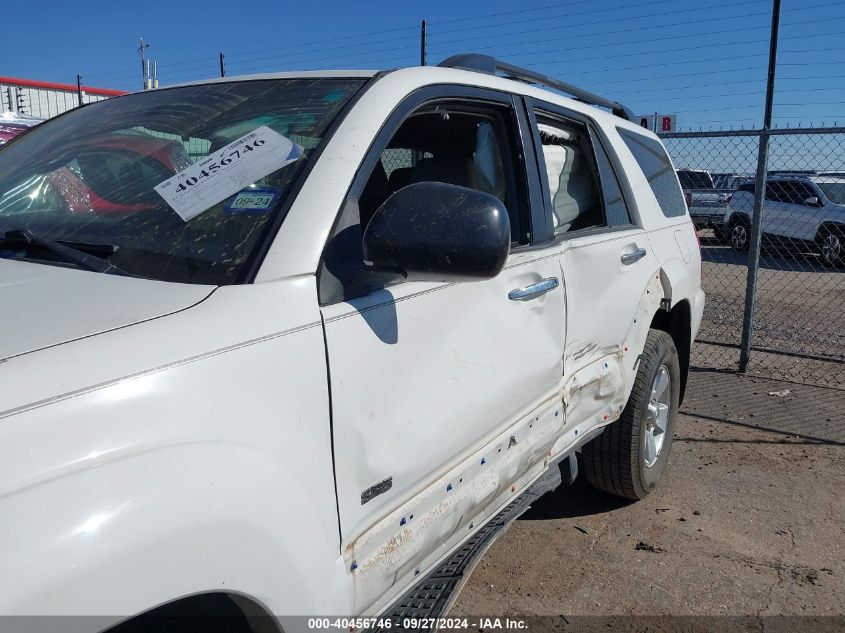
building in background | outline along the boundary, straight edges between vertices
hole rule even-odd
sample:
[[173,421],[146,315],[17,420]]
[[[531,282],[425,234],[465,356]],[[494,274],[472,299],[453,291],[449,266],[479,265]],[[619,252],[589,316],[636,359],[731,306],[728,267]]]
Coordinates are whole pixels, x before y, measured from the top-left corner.
[[[75,85],[5,77],[0,76],[0,112],[10,112],[45,119],[58,115],[79,105],[80,99],[79,88]],[[82,104],[86,104],[125,94],[125,91],[82,86],[81,91]]]

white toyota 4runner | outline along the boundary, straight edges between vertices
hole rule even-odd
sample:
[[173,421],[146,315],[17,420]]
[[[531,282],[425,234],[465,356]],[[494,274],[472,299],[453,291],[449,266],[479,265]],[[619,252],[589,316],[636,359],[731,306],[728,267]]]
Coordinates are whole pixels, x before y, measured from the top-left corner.
[[[648,495],[663,473],[703,306],[699,249],[673,165],[657,137],[639,127],[621,105],[485,56],[465,54],[440,65],[383,72],[305,72],[222,79],[135,94],[91,104],[54,118],[6,144],[0,157],[0,614],[103,615],[95,627],[137,627],[139,614],[245,613],[244,626],[280,615],[441,615],[477,554],[537,495],[581,471],[600,490],[634,499]],[[90,619],[70,618],[62,631],[91,628]]]

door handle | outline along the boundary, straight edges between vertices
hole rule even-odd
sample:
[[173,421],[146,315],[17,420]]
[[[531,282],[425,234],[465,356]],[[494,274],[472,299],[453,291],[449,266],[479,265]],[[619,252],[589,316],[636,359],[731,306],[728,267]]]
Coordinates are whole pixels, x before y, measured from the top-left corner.
[[528,301],[541,296],[559,286],[559,280],[554,277],[544,279],[537,283],[525,287],[512,290],[508,294],[509,299],[515,301]]
[[638,248],[630,253],[626,253],[621,256],[621,263],[624,265],[630,265],[638,261],[646,256],[647,252],[645,248]]

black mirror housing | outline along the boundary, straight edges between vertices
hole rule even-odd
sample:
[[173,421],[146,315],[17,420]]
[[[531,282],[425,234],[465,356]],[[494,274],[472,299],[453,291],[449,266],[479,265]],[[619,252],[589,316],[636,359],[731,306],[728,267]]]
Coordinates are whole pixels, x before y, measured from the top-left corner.
[[377,268],[402,269],[407,280],[447,282],[481,280],[495,277],[502,269],[509,253],[511,239],[509,218],[505,206],[498,198],[477,190],[438,182],[422,182],[406,186],[389,197],[373,215],[364,231],[363,242],[365,258]]

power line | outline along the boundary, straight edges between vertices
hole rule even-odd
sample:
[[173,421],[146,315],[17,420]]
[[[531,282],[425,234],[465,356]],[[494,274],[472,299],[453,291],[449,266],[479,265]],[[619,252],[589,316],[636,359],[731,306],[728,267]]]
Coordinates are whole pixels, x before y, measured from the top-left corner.
[[[651,37],[644,39],[616,43],[626,45],[678,39],[686,39],[699,36],[713,36],[712,30],[699,33],[689,33],[667,36],[660,38]],[[567,40],[589,38],[593,38],[599,35],[610,35],[647,30],[654,27],[649,26],[598,33],[589,33],[567,36]],[[513,53],[509,53],[509,57],[581,50],[583,46],[558,49],[550,49],[543,51],[525,51]],[[769,30],[767,25],[739,27],[731,29],[720,29],[719,35],[758,30]],[[559,41],[558,37],[541,40],[532,40],[508,43],[508,46],[517,46],[525,44],[536,44]],[[786,23],[782,26],[796,26],[830,21],[830,18],[817,18],[798,22]],[[431,51],[435,54],[447,55],[455,53],[454,49],[443,49]],[[501,48],[501,44],[479,47],[473,47],[475,51]],[[686,23],[677,23],[668,25],[661,25],[661,28],[681,25]],[[810,9],[828,5],[818,5],[806,8]],[[696,24],[707,21],[700,19]],[[732,16],[736,17],[749,17],[747,16]]]
[[577,0],[574,2],[561,2],[543,6],[491,14],[484,16],[473,16],[442,21],[429,22],[429,24],[446,24],[470,21],[476,21],[479,19],[485,19],[495,17],[500,17],[506,15],[512,15],[545,10],[551,8],[557,8],[565,6],[571,6],[581,4],[590,4],[595,0]]
[[[325,42],[333,42],[395,32],[412,29],[416,30],[415,26],[413,27],[399,27],[399,28],[355,34],[330,40],[321,40]],[[294,56],[308,55],[317,52],[325,50],[337,50],[356,46],[369,45],[403,40],[406,38],[391,38],[387,40],[379,40],[375,42],[361,42],[349,45],[334,47],[328,47],[295,54]],[[197,69],[208,66],[210,68],[213,60],[209,56],[209,59],[196,59],[187,61],[175,62],[167,65],[168,70],[175,68],[186,68],[194,65]],[[546,51],[525,51],[511,54],[511,56],[517,56],[532,55],[555,52],[563,52],[569,50],[583,50],[583,47],[573,47],[564,49],[554,49]],[[232,62],[232,67],[242,67],[248,63],[260,61],[270,61],[280,56],[271,56],[262,58],[246,60],[242,59]],[[88,75],[94,79],[110,77],[131,76],[135,71],[124,71],[120,72],[96,75]],[[260,52],[284,50],[302,45],[299,44],[291,44],[284,47],[280,47],[272,49],[263,49],[263,51],[252,51],[248,53],[234,54],[230,54],[232,56],[252,55]],[[297,63],[302,64],[306,64],[321,61],[327,61],[338,58],[335,56],[305,59],[298,60]],[[622,32],[631,32],[645,30],[652,27],[640,27],[607,32],[603,34],[616,34]],[[744,28],[721,30],[719,34],[749,30],[753,30],[766,27],[744,27]],[[788,9],[784,11],[795,10],[806,10],[828,6],[835,3],[825,3],[823,4],[810,6],[799,9]],[[546,41],[556,41],[557,38],[549,40],[534,40],[530,42],[524,42],[512,43],[516,45],[531,43],[534,44]],[[830,21],[827,19],[818,19],[814,20],[807,20],[793,24],[802,24],[813,23],[823,21]],[[664,12],[656,15],[665,15],[668,13],[682,13],[701,9],[685,9],[672,12]],[[541,10],[539,8],[509,12],[503,14],[512,14],[523,13],[535,10]],[[630,44],[645,42],[654,42],[655,38],[648,38],[648,39],[623,43]],[[737,3],[728,3],[724,5],[716,5],[706,8],[710,9],[721,6],[737,6]],[[678,37],[689,38],[691,34],[686,34],[662,39],[677,39]],[[576,37],[593,37],[597,34],[584,34]],[[375,61],[390,61],[381,57],[377,58],[371,58]],[[395,60],[404,60],[405,56],[389,58]],[[546,8],[560,6],[567,3],[558,3],[560,4],[550,5]],[[498,25],[488,25],[482,28],[490,28]],[[575,28],[583,25],[573,25],[569,28]],[[612,56],[615,57],[627,56],[625,54]],[[570,63],[577,60],[567,60],[566,63]],[[249,68],[258,68],[259,66],[254,65]],[[738,4],[750,4],[750,2],[746,2]],[[480,37],[494,37],[492,35]],[[674,52],[670,48],[667,52]],[[286,59],[290,60],[290,56],[286,56]],[[700,47],[687,47],[691,49]],[[343,57],[348,60],[348,55]],[[744,16],[732,16],[735,18]],[[549,62],[552,63],[563,63],[561,62]],[[637,6],[635,5],[624,5],[627,6]],[[649,17],[647,16],[636,16],[639,17]],[[602,23],[608,22],[605,19]],[[466,41],[465,38],[459,41]],[[570,3],[573,4],[582,4],[580,3]],[[533,30],[529,32],[534,32],[537,30]],[[761,42],[766,40],[758,40]]]
[[[751,4],[758,4],[765,0],[746,0],[720,5],[712,5],[689,9],[683,9],[675,11],[668,11],[646,15],[637,15],[606,19],[598,21],[572,25],[574,27],[611,22],[663,16],[675,13],[686,13],[694,11],[708,10],[726,6],[736,7]],[[541,21],[546,21],[558,18],[570,19],[576,16],[606,13],[606,9],[594,9],[589,11],[569,12],[562,14],[486,25],[479,28],[494,28],[502,26],[511,27],[515,25]],[[474,31],[480,27],[468,27],[443,31],[437,31],[437,35]],[[641,2],[614,7],[616,13],[630,8],[641,9],[645,5]],[[662,4],[676,3],[676,0],[658,0],[647,5],[650,7]]]
[[[564,28],[558,25],[515,32],[511,33],[482,35],[443,41],[439,44],[445,44],[471,41],[489,38],[540,32],[540,31],[559,30],[564,31],[594,25],[602,25],[614,22],[619,22],[681,14],[727,7],[745,6],[751,4],[758,4],[761,0],[746,0],[699,7],[682,9],[630,16],[622,16],[615,18],[603,18],[598,20],[573,24],[567,24]],[[487,25],[483,28],[493,28],[501,26],[510,27],[521,22],[510,22],[493,25]],[[479,30],[475,27],[469,27],[445,32],[445,34]],[[640,3],[619,7],[619,9],[636,8],[644,6]],[[768,14],[766,13],[756,13],[745,16],[732,16],[733,18],[754,17]],[[567,18],[580,14],[576,13],[557,17]],[[702,21],[725,20],[722,17]],[[660,0],[652,4],[660,4],[669,0]],[[436,36],[440,34],[435,30],[432,34]],[[653,24],[643,28],[654,28]],[[591,11],[586,13],[594,13],[602,11]],[[685,25],[688,23],[679,23],[676,25]],[[528,21],[538,21],[536,18]],[[660,26],[674,26],[670,24]]]
[[[333,50],[343,49],[348,47],[333,47],[304,52],[291,56],[286,54],[283,58],[288,61],[296,63],[309,63],[309,59],[304,60],[296,58],[302,55],[306,55]],[[236,55],[233,54],[229,57],[237,57],[238,60],[231,65],[235,66],[264,61],[269,61],[280,58],[282,56],[276,55],[247,59],[242,59],[241,55]],[[409,40],[406,38],[398,38],[405,43],[404,46],[412,46],[416,47],[420,44],[415,40]],[[330,59],[335,59],[340,56],[336,54],[326,57],[313,59],[319,61]],[[394,41],[395,40],[388,40],[369,43],[367,45],[375,45],[382,44]],[[361,53],[369,54],[373,51],[362,51]],[[342,56],[347,58],[349,53]],[[355,44],[356,47],[361,44]]]
[[[536,32],[553,30],[564,31],[585,26],[629,20],[636,18],[644,18],[686,13],[708,9],[739,6],[746,4],[754,3],[756,0],[749,2],[733,2],[692,9],[682,9],[675,11],[664,12],[612,19],[607,19],[571,25],[565,27],[553,26],[504,34],[491,34],[468,38],[463,38],[438,42],[442,44],[457,43],[464,43],[468,41],[496,37],[536,33]],[[581,35],[581,37],[591,37],[597,35],[605,35],[653,29],[654,25],[643,26],[600,33],[589,33]],[[839,6],[836,1],[823,4],[784,10],[784,12],[791,11],[803,11],[830,6]],[[753,17],[768,16],[769,12],[759,12],[746,14],[730,16],[734,19]],[[724,21],[724,17],[718,17],[696,20],[696,24],[707,22]],[[686,26],[689,22],[677,22],[668,24],[660,24],[660,28],[679,26]],[[436,36],[436,32],[432,33]]]

